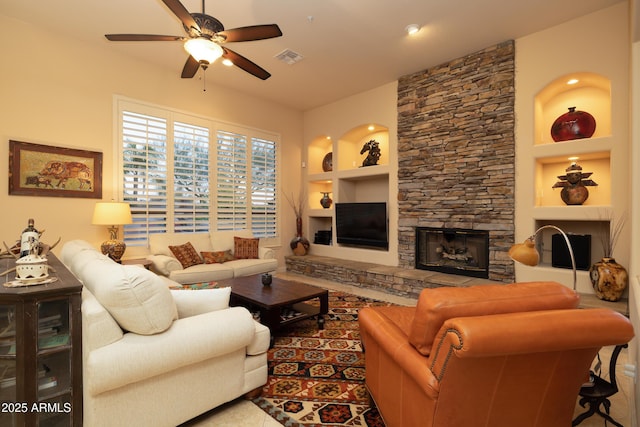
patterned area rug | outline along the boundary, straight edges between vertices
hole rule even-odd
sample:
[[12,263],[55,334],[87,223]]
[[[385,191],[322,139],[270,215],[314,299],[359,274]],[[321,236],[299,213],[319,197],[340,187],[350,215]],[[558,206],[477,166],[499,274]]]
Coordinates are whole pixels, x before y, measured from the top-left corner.
[[390,304],[340,292],[329,291],[329,314],[325,318],[325,328],[319,331],[316,319],[303,320],[279,331],[276,335],[274,346],[268,353],[269,376],[261,397],[254,399],[253,402],[286,427],[357,426],[385,427],[376,407],[370,406],[368,393],[364,385],[365,369],[357,319],[359,309],[363,307]]

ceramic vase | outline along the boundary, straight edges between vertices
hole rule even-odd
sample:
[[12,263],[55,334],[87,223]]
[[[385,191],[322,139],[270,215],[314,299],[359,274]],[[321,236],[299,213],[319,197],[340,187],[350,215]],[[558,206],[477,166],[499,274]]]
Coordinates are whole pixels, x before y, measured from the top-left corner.
[[264,286],[270,286],[272,282],[272,275],[269,273],[263,273],[261,277],[261,281]]
[[583,111],[576,111],[576,107],[569,107],[569,112],[562,115],[555,120],[551,128],[551,135],[554,141],[557,142],[572,140],[591,137],[595,131],[596,127],[596,122],[594,118],[590,113]]
[[616,262],[614,258],[605,257],[590,267],[590,278],[597,297],[603,300],[613,302],[618,301],[621,297],[628,284],[628,275],[626,269],[621,265]]
[[295,255],[301,256],[305,255],[308,251],[310,246],[310,242],[302,235],[302,218],[297,216],[296,221],[296,237],[293,238],[290,243],[290,247]]
[[577,183],[576,185],[568,186],[564,187],[561,191],[561,198],[566,205],[581,205],[587,200],[589,196],[589,192],[587,188],[581,183]]
[[320,201],[321,206],[325,209],[331,208],[332,200],[329,196],[330,193],[328,192],[322,192],[323,196]]

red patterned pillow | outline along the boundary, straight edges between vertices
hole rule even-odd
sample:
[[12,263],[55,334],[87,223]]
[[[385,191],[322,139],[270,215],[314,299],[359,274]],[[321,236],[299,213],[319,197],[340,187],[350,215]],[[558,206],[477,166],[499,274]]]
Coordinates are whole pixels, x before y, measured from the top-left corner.
[[191,243],[191,242],[184,243],[186,244],[175,246],[169,246],[170,250],[182,265],[183,269],[195,265],[204,263]]
[[257,259],[259,251],[259,238],[243,238],[236,236],[234,238],[234,257],[237,259]]
[[231,254],[231,250],[225,250],[227,251],[204,252],[200,253],[206,264],[221,263],[227,262],[235,259],[233,255]]

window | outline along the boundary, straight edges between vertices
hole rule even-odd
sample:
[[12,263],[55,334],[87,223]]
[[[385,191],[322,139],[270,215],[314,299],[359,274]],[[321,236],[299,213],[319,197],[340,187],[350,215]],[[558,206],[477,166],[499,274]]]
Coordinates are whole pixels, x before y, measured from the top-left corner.
[[276,204],[277,200],[276,185],[276,146],[275,142],[263,139],[252,138],[252,142],[251,205],[251,218],[252,228],[254,235],[263,237],[276,236]]
[[217,160],[216,164],[217,178],[216,190],[217,194],[217,230],[232,230],[246,228],[248,223],[247,188],[248,179],[247,172],[247,166],[248,162],[246,137],[228,132],[220,131],[217,134]]
[[208,129],[183,123],[175,122],[174,127],[174,171],[173,196],[174,232],[205,232],[209,230],[209,133]]
[[166,144],[167,128],[167,121],[161,118],[124,111],[121,116],[122,138],[122,145],[123,201],[128,202],[131,207],[133,223],[124,227],[124,239],[126,244],[131,246],[146,245],[148,233],[167,231],[167,150]]
[[234,126],[128,101],[120,100],[118,110],[120,135],[119,144],[121,166],[122,200],[130,203],[134,223],[124,227],[124,239],[128,246],[147,246],[149,234],[165,232],[205,232],[211,229],[220,230],[251,229],[254,235],[260,237],[276,237],[278,233],[277,220],[277,137],[253,129]]
[[216,188],[217,198],[217,230],[228,230],[241,229],[250,227],[255,236],[264,237],[271,237],[276,236],[277,181],[276,176],[276,143],[270,140],[253,137],[249,140],[246,135],[220,130],[217,134],[217,161],[216,168],[217,184]]

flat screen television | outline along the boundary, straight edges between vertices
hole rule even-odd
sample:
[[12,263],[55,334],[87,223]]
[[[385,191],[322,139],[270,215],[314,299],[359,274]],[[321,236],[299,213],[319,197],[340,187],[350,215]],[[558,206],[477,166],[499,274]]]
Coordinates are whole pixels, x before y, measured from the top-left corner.
[[388,233],[387,204],[384,202],[363,202],[359,203],[335,203],[336,229],[337,244],[371,247],[388,249]]

